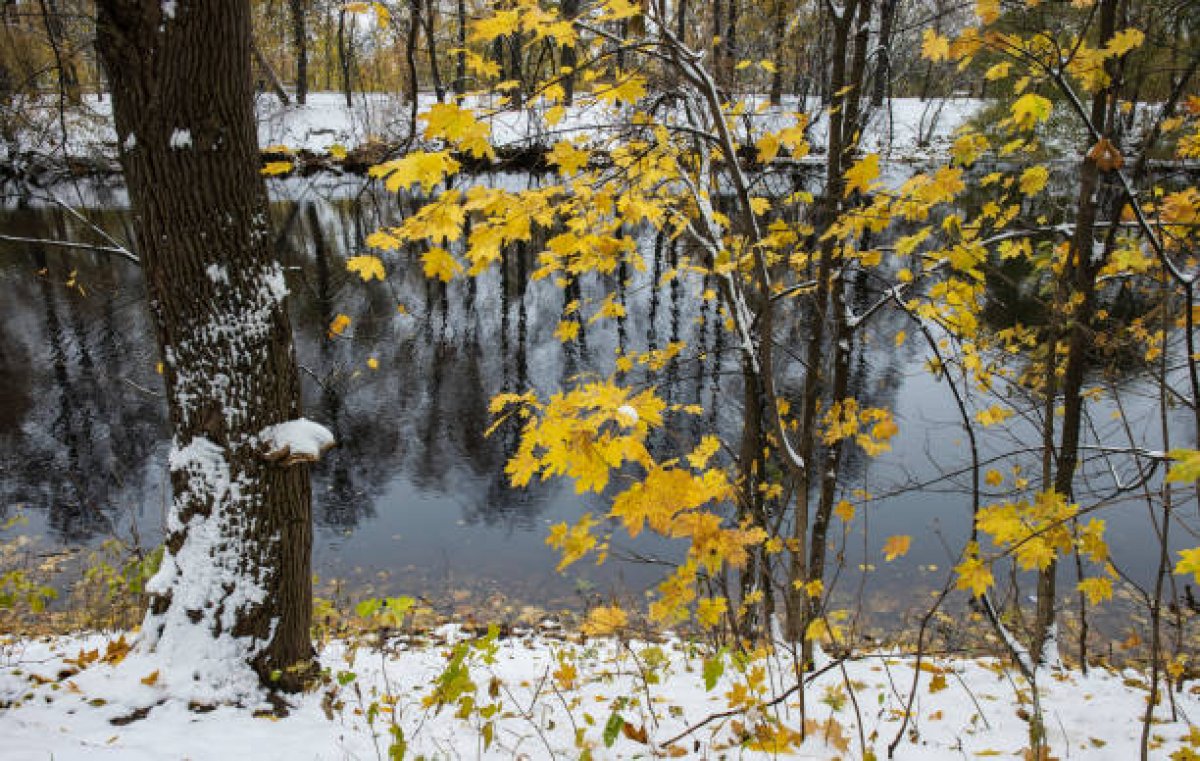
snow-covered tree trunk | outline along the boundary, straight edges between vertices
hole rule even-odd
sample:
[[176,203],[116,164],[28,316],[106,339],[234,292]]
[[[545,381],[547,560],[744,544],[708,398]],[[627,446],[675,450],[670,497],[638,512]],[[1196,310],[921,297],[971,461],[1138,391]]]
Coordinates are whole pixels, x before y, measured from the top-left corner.
[[144,645],[162,653],[169,664],[187,664],[196,671],[182,676],[237,691],[254,684],[251,666],[261,679],[289,690],[298,687],[311,660],[311,512],[308,461],[329,443],[323,428],[299,420],[299,388],[282,269],[272,256],[265,185],[260,175],[252,96],[250,8],[245,0],[100,0],[97,44],[111,84],[120,151],[162,356],[173,435],[170,468],[174,495],[161,571],[151,583],[152,601],[144,628]]

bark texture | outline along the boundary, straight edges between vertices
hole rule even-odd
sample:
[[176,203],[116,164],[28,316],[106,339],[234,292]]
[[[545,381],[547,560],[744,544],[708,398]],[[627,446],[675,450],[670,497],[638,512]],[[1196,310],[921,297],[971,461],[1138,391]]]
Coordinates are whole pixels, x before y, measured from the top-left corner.
[[272,252],[265,185],[260,175],[252,97],[250,8],[246,0],[100,0],[97,45],[112,87],[115,120],[164,368],[173,440],[171,475],[174,494],[162,569],[151,585],[153,599],[144,629],[147,645],[219,671],[234,656],[249,662],[262,680],[288,690],[300,686],[311,659],[311,508],[308,466],[268,463],[259,453],[264,428],[299,417],[299,388],[282,271]]

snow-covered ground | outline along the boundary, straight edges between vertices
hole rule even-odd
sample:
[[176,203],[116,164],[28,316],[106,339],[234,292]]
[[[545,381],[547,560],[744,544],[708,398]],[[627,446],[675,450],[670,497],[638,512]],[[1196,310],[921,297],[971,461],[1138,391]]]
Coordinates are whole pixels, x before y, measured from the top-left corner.
[[[188,704],[171,687],[190,677],[180,664],[165,664],[135,650],[114,666],[103,662],[113,635],[0,644],[0,757],[7,759],[354,759],[387,758],[393,739],[403,736],[409,758],[581,758],[587,748],[592,758],[672,757],[711,758],[887,758],[888,744],[901,732],[894,759],[923,760],[1026,757],[1032,711],[1029,686],[1012,671],[989,659],[925,661],[914,691],[912,658],[872,656],[831,664],[806,689],[807,740],[777,755],[753,747],[757,727],[771,725],[798,732],[803,725],[798,692],[776,700],[790,684],[790,667],[781,659],[757,660],[739,670],[727,656],[720,676],[709,664],[707,689],[703,650],[672,639],[656,646],[644,642],[578,641],[538,633],[497,639],[491,652],[486,645],[463,646],[461,660],[451,660],[455,630],[441,633],[381,650],[333,642],[320,653],[328,682],[317,691],[292,699],[287,716],[278,719],[265,701],[240,706]],[[1137,759],[1147,687],[1144,674],[1098,671],[1045,673],[1039,688],[1052,757],[1062,759]],[[1200,740],[1200,732],[1188,725],[1200,719],[1200,686],[1193,682],[1159,705],[1151,733],[1151,757],[1164,759]],[[761,704],[748,712],[729,710],[740,699]],[[911,690],[911,720],[900,732]],[[450,704],[437,709],[436,689]],[[463,710],[464,694],[474,700]]]

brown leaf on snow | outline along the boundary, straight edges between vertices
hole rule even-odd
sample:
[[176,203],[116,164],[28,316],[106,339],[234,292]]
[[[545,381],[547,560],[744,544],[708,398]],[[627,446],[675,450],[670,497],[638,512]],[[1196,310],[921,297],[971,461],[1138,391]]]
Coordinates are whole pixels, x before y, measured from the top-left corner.
[[647,732],[644,726],[635,726],[629,722],[622,723],[622,732],[627,739],[643,744],[648,744],[648,737]]
[[131,650],[131,646],[126,640],[123,634],[118,639],[110,641],[107,646],[102,661],[111,665],[115,665],[121,662]]

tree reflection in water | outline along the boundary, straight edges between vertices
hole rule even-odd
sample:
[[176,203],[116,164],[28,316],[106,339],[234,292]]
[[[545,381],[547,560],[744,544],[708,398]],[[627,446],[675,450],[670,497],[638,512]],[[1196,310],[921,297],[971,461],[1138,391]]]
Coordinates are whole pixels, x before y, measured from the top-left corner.
[[[487,437],[489,399],[499,392],[534,389],[545,395],[583,375],[612,373],[617,353],[642,352],[684,340],[690,348],[666,367],[660,392],[671,403],[701,405],[705,415],[655,437],[654,446],[677,448],[714,425],[735,442],[741,425],[741,373],[715,304],[700,297],[714,283],[681,276],[654,287],[689,255],[686,242],[632,230],[647,259],[642,272],[623,266],[612,275],[575,278],[561,287],[531,278],[543,240],[513,245],[490,273],[446,284],[425,278],[418,249],[389,260],[389,281],[365,285],[345,269],[345,259],[364,249],[364,238],[381,225],[411,213],[422,201],[353,185],[321,198],[311,192],[273,204],[278,248],[287,270],[307,414],[332,428],[340,443],[313,472],[318,572],[324,576],[354,569],[389,571],[403,585],[405,567],[425,579],[434,571],[521,576],[534,591],[553,577],[556,558],[542,543],[546,523],[575,519],[584,509],[601,510],[603,501],[583,499],[562,483],[510,490],[503,467],[517,445],[517,427],[509,424]],[[137,267],[101,254],[33,247],[24,256],[0,258],[0,270],[11,308],[0,335],[0,511],[21,503],[47,514],[46,531],[60,541],[78,543],[137,525],[145,541],[155,540],[165,495],[163,401]],[[873,405],[891,404],[906,357],[890,349],[856,353],[853,393]],[[54,206],[4,211],[6,229],[30,237],[86,239],[88,234]],[[581,325],[580,340],[564,347],[552,335],[570,302],[596,300],[612,289],[628,314],[620,319]],[[653,581],[660,568],[578,570],[584,578]],[[786,346],[804,334],[805,308],[799,300],[777,339]],[[671,545],[645,537],[616,549],[671,556]],[[799,395],[805,369],[792,360],[781,367],[784,388]],[[88,212],[99,225],[117,235],[124,224],[124,211]],[[352,317],[351,327],[336,337],[326,331],[338,313]],[[854,457],[846,463],[848,483],[866,463]],[[874,298],[859,282],[859,310]],[[534,182],[533,178],[498,177],[496,182]]]

